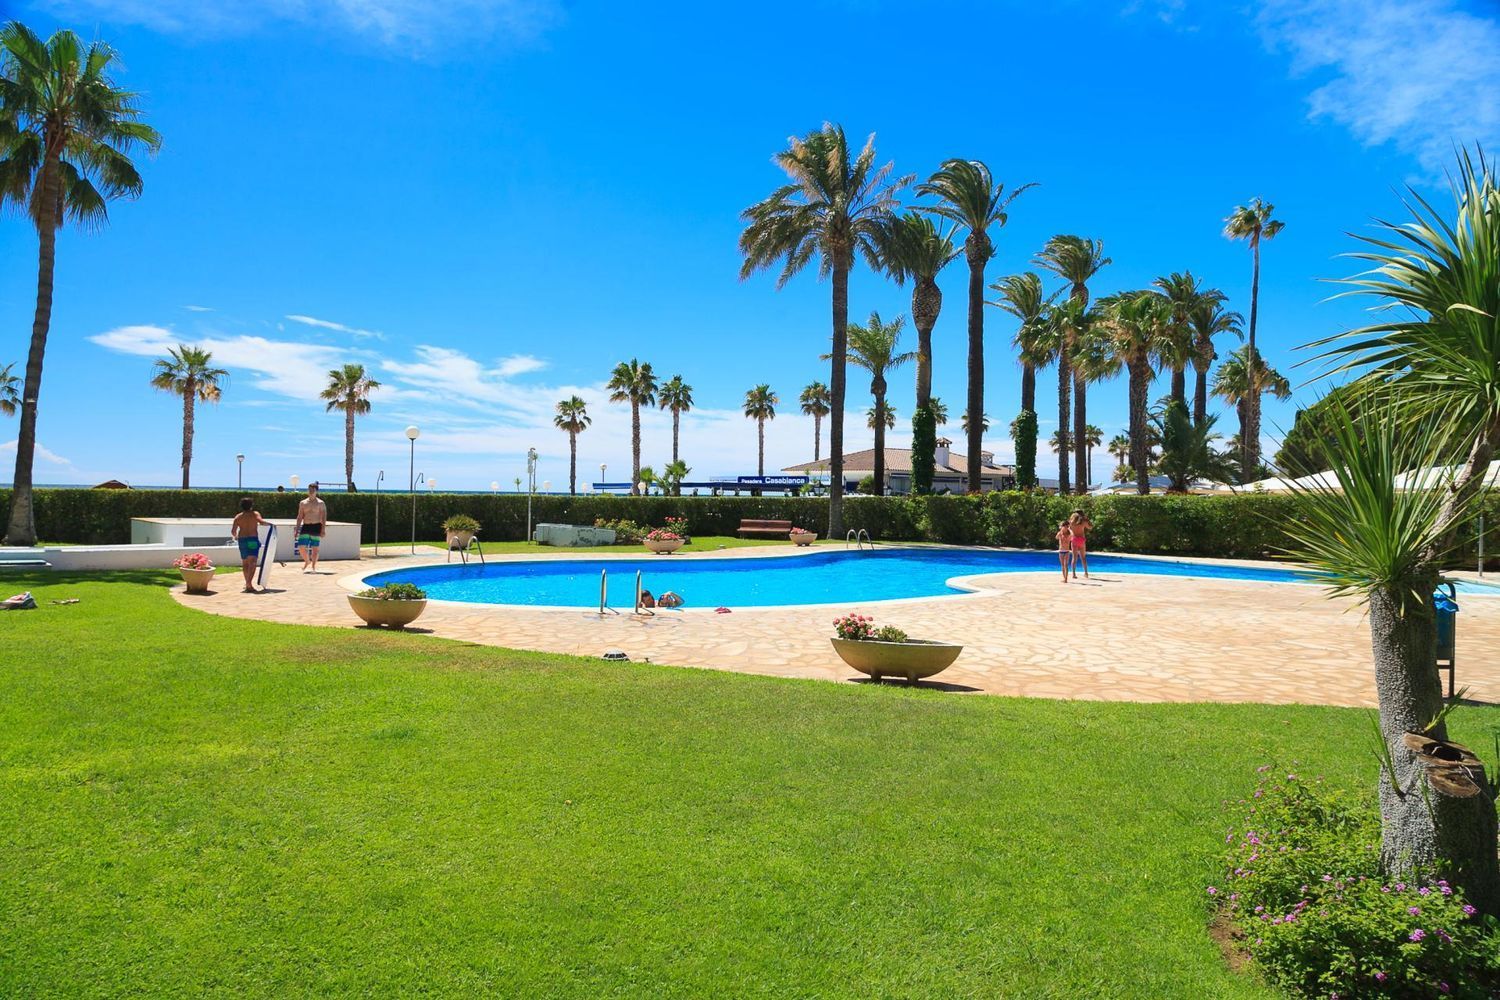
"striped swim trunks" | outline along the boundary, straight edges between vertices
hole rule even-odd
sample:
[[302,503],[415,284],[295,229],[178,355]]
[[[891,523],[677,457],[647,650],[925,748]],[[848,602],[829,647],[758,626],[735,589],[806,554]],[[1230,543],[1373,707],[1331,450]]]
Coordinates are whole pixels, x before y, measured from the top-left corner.
[[319,546],[324,527],[323,523],[304,523],[297,539],[297,545],[300,547],[315,548]]

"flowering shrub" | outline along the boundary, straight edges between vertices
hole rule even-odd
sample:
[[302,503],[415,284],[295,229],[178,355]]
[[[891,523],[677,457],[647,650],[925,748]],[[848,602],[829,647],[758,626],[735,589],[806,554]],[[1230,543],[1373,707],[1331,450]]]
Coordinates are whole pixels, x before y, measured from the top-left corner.
[[210,558],[202,553],[183,554],[176,558],[171,565],[175,568],[193,570],[213,570],[214,566]]
[[834,619],[836,634],[839,638],[849,640],[867,640],[871,638],[873,633],[873,617],[851,613]]
[[1492,918],[1480,918],[1458,890],[1439,877],[1385,878],[1379,868],[1379,812],[1370,798],[1324,788],[1319,778],[1309,782],[1295,772],[1266,765],[1252,794],[1230,807],[1241,815],[1225,835],[1224,874],[1207,892],[1233,926],[1240,944],[1275,983],[1304,995],[1323,997],[1489,997],[1500,981],[1500,929]]
[[887,625],[875,630],[871,638],[877,641],[897,643],[904,643],[908,641],[908,634],[896,627]]
[[664,529],[686,539],[688,536],[688,523],[685,517],[668,516],[664,518]]
[[644,536],[644,540],[648,541],[661,542],[682,541],[683,537],[675,532],[666,528],[653,529]]
[[427,599],[426,592],[412,583],[393,583],[367,589],[355,596],[380,600],[411,601]]
[[595,527],[613,530],[616,534],[616,542],[621,543],[632,543],[641,541],[647,530],[639,524],[629,519],[611,519],[597,518],[594,522]]

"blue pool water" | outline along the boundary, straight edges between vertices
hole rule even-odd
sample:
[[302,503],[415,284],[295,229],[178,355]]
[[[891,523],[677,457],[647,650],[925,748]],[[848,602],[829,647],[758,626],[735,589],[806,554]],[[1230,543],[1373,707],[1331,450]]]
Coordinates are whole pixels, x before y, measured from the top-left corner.
[[[622,560],[571,558],[534,562],[491,562],[487,564],[447,565],[390,571],[367,578],[369,585],[406,581],[424,588],[431,598],[450,601],[541,606],[597,607],[601,568],[609,570],[611,606],[632,607],[635,572],[643,571],[643,586],[657,595],[670,590],[683,596],[689,607],[744,607],[865,602],[962,593],[946,582],[955,577],[1008,572],[1058,571],[1056,555],[1049,552],[893,548],[870,551],[819,551],[808,555],[774,558],[715,558],[656,556]],[[1305,575],[1291,569],[1227,566],[1098,554],[1089,556],[1090,570],[1096,575],[1142,574],[1275,582],[1308,582]],[[1474,592],[1475,585],[1461,584],[1458,592]],[[1500,590],[1484,587],[1484,591],[1500,595]]]

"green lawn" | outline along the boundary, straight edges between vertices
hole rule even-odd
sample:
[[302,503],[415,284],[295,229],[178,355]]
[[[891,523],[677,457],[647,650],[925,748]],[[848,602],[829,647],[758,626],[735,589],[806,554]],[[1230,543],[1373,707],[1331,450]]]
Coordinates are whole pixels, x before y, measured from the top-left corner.
[[[519,541],[486,541],[481,538],[485,555],[510,554],[555,554],[579,556],[602,552],[621,552],[639,554],[646,551],[641,543],[620,544],[579,548],[557,547]],[[743,539],[731,536],[694,536],[689,544],[682,547],[681,552],[706,552],[739,547],[789,544],[786,539]],[[410,549],[410,542],[384,543],[380,546],[383,551],[399,552]],[[443,549],[447,545],[443,538],[415,543]],[[830,544],[830,540],[820,540],[815,544]],[[363,545],[364,550],[373,550],[374,545]],[[844,544],[843,540],[838,540],[837,544]]]
[[[170,601],[166,575],[138,573],[93,583],[56,576],[11,577],[11,589],[33,588],[42,608],[0,617],[0,996],[407,995],[554,997],[1266,997],[1254,980],[1230,973],[1205,932],[1205,886],[1223,833],[1219,801],[1252,785],[1255,766],[1276,756],[1343,780],[1373,781],[1364,714],[1330,709],[1065,703],[777,679],[493,650],[413,635],[278,626],[206,616]],[[1463,707],[1454,718],[1458,738],[1487,747],[1497,711]]]

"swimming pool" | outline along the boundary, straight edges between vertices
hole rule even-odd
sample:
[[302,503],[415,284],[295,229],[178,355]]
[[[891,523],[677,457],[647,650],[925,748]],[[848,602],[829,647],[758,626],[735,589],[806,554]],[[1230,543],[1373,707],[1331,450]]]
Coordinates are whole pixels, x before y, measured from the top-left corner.
[[[827,550],[799,556],[750,558],[648,556],[638,559],[557,558],[544,561],[495,561],[487,564],[443,565],[388,571],[365,578],[368,585],[406,581],[422,587],[432,599],[461,602],[541,606],[597,607],[601,569],[609,569],[611,606],[632,607],[635,572],[643,572],[643,586],[655,594],[673,591],[683,596],[689,607],[750,607],[858,603],[964,593],[947,582],[956,577],[1013,572],[1059,571],[1055,553],[1045,551],[885,548],[872,551]],[[1305,575],[1293,569],[1223,565],[1098,554],[1090,556],[1090,568],[1096,575],[1143,574],[1285,583],[1308,582]],[[1472,592],[1474,584],[1460,584],[1460,593]],[[1500,594],[1500,590],[1478,585],[1491,594]]]

